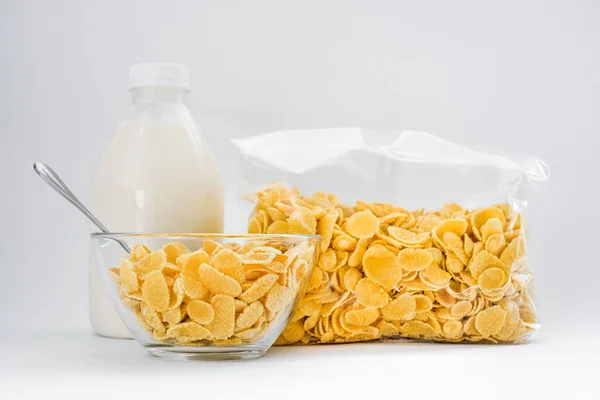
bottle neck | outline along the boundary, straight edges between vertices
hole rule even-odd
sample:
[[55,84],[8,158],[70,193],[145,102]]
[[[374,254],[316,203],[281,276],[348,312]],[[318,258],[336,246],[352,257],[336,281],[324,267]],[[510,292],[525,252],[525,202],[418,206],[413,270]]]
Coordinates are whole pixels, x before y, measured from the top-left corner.
[[163,103],[183,103],[184,97],[185,89],[179,87],[163,86],[144,86],[131,89],[133,104]]

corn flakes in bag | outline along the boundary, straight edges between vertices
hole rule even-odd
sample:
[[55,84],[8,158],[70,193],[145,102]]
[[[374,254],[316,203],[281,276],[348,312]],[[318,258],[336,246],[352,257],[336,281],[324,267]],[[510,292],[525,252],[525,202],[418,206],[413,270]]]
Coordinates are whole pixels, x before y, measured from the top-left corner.
[[[333,343],[405,338],[451,342],[517,343],[525,340],[539,325],[532,297],[532,274],[527,257],[527,227],[523,216],[527,203],[527,193],[536,182],[548,180],[548,167],[534,157],[516,159],[475,151],[422,132],[406,131],[393,136],[391,144],[375,146],[365,143],[372,136],[352,128],[340,129],[278,132],[234,142],[241,153],[240,191],[253,207],[248,221],[248,232],[256,233],[319,234],[322,238],[318,263],[310,277],[306,295],[276,344]],[[273,261],[268,254],[259,254],[256,263]],[[253,302],[255,295],[247,295],[247,302]]]

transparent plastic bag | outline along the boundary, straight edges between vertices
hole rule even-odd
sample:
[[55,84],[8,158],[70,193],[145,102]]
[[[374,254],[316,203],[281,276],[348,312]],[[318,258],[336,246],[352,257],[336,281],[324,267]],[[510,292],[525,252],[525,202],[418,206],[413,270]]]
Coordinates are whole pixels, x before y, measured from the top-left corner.
[[[527,193],[535,183],[548,180],[548,168],[543,162],[532,157],[509,158],[468,149],[423,132],[405,131],[399,134],[376,132],[363,133],[357,128],[297,131],[282,131],[234,141],[241,154],[240,191],[251,206],[248,230],[254,233],[319,233],[322,237],[320,260],[311,277],[306,295],[279,339],[278,344],[348,342],[384,339],[411,338],[449,342],[515,343],[524,341],[539,325],[531,294],[532,273],[526,258],[526,228],[522,217],[527,203]],[[371,139],[388,137],[388,144],[370,145]]]

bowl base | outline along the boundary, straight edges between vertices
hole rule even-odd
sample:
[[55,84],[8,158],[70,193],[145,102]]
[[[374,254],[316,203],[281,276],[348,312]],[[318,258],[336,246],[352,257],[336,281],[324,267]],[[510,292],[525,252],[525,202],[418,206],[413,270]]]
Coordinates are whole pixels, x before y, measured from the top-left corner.
[[176,361],[194,361],[227,360],[238,360],[259,358],[265,354],[267,350],[255,349],[244,349],[233,347],[221,347],[217,349],[211,346],[210,350],[194,348],[190,349],[162,347],[147,347],[146,349],[151,356],[167,360]]

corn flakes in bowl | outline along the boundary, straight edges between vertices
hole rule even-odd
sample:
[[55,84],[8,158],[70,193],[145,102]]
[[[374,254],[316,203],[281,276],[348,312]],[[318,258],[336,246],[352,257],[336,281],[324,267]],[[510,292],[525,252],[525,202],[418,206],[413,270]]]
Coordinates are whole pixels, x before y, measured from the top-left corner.
[[153,356],[170,359],[243,359],[260,357],[268,350],[282,332],[303,296],[310,276],[318,257],[319,237],[315,235],[259,234],[237,235],[215,234],[150,234],[96,233],[91,236],[96,264],[113,303],[126,326],[136,340]]

